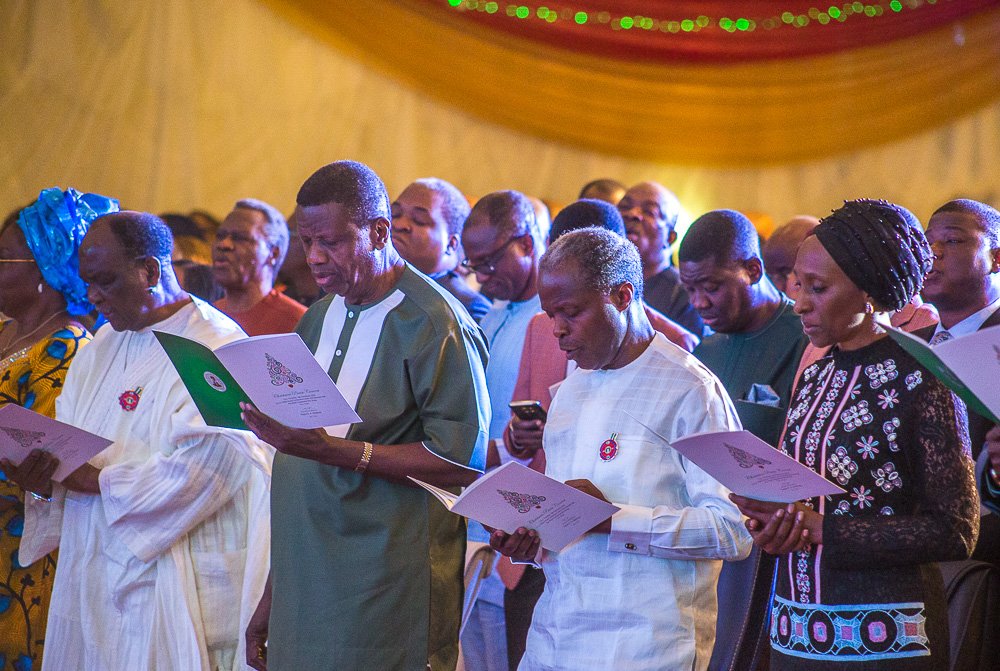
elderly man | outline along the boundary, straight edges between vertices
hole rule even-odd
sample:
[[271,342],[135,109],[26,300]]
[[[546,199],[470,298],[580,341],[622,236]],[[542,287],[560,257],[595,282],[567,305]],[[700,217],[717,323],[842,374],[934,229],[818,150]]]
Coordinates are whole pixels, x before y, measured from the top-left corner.
[[[924,283],[923,297],[939,311],[940,323],[913,332],[934,345],[1000,324],[1000,212],[987,204],[967,199],[957,199],[944,204],[934,212],[929,220],[926,235],[934,255],[934,263]],[[979,538],[972,558],[1000,565],[1000,515],[989,513],[982,517]],[[970,443],[974,459],[979,457],[993,422],[971,411],[968,417]],[[981,490],[989,497],[990,487],[1000,488],[1000,479],[994,481],[987,467],[980,478]]]
[[[663,443],[697,432],[739,429],[739,421],[723,386],[702,364],[654,331],[642,309],[642,263],[634,246],[614,233],[599,229],[580,229],[560,237],[541,260],[540,299],[562,349],[580,368],[560,385],[550,408],[544,442],[547,458],[546,473],[596,497],[613,502],[622,510],[559,553],[542,553],[547,585],[536,607],[520,670],[628,669],[632,671],[706,668],[714,639],[716,608],[715,584],[722,560],[745,557],[751,545],[739,511],[727,501],[728,490]],[[520,528],[515,534],[494,531],[490,544],[506,555],[522,560],[535,556],[539,545],[536,532]]]
[[208,428],[152,331],[175,333],[214,347],[245,337],[233,320],[180,290],[171,267],[171,233],[161,219],[149,214],[124,211],[95,220],[80,249],[80,275],[89,285],[87,297],[109,322],[74,360],[57,403],[57,419],[116,441],[106,450],[58,484],[49,479],[58,461],[38,451],[7,475],[38,496],[28,501],[20,561],[26,565],[58,547],[60,558],[49,614],[44,668],[59,671],[124,671],[174,669],[211,671],[234,668],[243,658],[241,630],[262,592],[267,571],[267,453],[248,433]]
[[249,661],[254,668],[287,671],[307,669],[377,669],[381,671],[416,671],[454,669],[457,662],[465,523],[429,498],[408,476],[445,488],[468,484],[484,469],[489,408],[484,377],[486,350],[479,328],[456,299],[402,260],[391,243],[389,198],[379,176],[361,163],[342,161],[320,168],[303,185],[297,195],[296,217],[305,254],[318,284],[328,295],[308,309],[297,330],[363,420],[357,424],[312,431],[287,428],[245,405],[245,421],[256,434],[277,448],[272,485],[272,587],[261,601],[247,634]]
[[250,336],[292,332],[305,311],[305,307],[274,288],[274,283],[288,249],[289,241],[289,229],[282,214],[265,202],[253,199],[241,199],[220,225],[212,251],[212,268],[216,279],[225,291],[225,296],[216,302],[215,307],[232,317]]
[[629,188],[618,204],[618,208],[623,218],[628,239],[636,245],[642,260],[645,291],[644,301],[664,315],[701,338],[707,335],[703,321],[690,303],[688,295],[681,285],[677,269],[671,265],[670,248],[678,238],[675,228],[680,212],[680,205],[675,195],[663,186],[654,182],[643,182]]
[[408,185],[392,204],[392,238],[399,255],[417,269],[432,278],[459,300],[478,323],[489,310],[490,301],[469,286],[456,271],[462,257],[461,236],[464,223],[470,211],[468,202],[459,190],[450,183],[438,178],[422,178]]

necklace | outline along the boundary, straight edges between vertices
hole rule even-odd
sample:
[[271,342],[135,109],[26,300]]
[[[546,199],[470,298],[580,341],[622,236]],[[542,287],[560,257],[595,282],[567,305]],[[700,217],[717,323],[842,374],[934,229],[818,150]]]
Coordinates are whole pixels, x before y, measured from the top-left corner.
[[[4,351],[0,357],[6,359],[9,355],[20,356],[24,351],[16,351],[18,345],[37,333],[57,316],[64,314],[65,310],[61,309],[48,317],[37,326],[29,332],[23,335],[17,337],[9,344],[4,347]],[[30,343],[23,349],[29,349],[35,343]]]

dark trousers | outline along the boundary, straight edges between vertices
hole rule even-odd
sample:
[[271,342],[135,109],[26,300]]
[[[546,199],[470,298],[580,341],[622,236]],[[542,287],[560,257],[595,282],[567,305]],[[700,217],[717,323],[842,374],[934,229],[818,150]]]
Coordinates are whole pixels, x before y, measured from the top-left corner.
[[526,648],[526,639],[530,625],[535,605],[543,591],[545,582],[543,570],[528,566],[517,586],[512,590],[505,590],[504,599],[504,609],[505,613],[508,662],[510,671],[516,671]]

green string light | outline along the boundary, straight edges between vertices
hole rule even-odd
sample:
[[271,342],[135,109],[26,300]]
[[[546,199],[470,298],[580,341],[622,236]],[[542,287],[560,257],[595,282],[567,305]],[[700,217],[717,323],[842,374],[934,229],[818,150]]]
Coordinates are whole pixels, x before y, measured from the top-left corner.
[[857,18],[875,18],[937,5],[939,0],[880,0],[865,2],[854,1],[822,8],[812,6],[802,15],[791,11],[782,11],[771,15],[758,17],[714,18],[702,14],[695,17],[675,17],[661,19],[645,16],[617,16],[610,11],[579,11],[563,6],[559,11],[545,5],[533,6],[478,0],[446,0],[449,7],[459,11],[477,11],[492,15],[498,14],[502,8],[505,16],[522,20],[537,19],[546,23],[571,22],[581,26],[586,25],[610,27],[615,30],[631,30],[658,31],[671,34],[699,32],[704,29],[717,28],[729,33],[753,32],[759,27],[768,31],[780,28],[800,28],[817,24],[824,26]]

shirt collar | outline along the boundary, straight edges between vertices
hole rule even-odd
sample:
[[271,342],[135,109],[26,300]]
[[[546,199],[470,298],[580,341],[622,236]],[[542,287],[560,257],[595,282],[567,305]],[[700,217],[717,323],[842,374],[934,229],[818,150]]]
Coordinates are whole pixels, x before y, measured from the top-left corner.
[[937,335],[939,332],[948,331],[954,339],[956,338],[972,334],[979,330],[987,319],[1000,307],[1000,297],[985,307],[969,316],[946,330],[939,322],[933,335]]

